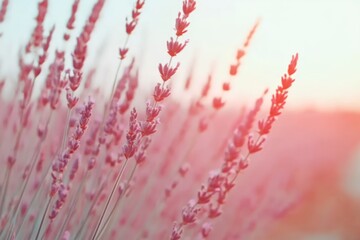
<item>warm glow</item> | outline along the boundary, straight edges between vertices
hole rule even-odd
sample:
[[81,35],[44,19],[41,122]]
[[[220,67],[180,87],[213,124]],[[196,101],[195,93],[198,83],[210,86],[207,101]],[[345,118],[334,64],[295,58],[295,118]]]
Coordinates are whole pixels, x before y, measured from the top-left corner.
[[171,239],[255,240],[270,239],[358,239],[360,235],[360,190],[359,186],[360,158],[360,0],[340,0],[157,0],[38,0],[34,1],[0,0],[0,175],[0,239],[54,239],[59,240],[94,239]]

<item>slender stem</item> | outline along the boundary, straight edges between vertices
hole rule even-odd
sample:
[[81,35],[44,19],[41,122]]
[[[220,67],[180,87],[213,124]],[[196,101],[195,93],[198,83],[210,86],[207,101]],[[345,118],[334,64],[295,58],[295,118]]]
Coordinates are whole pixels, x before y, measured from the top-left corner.
[[[17,234],[18,236],[22,230],[25,230],[22,227],[27,217],[30,212],[31,211],[26,211],[25,216],[23,216],[20,220],[19,226],[17,228],[16,226],[16,231],[15,231]],[[38,191],[37,190],[35,195],[30,202],[28,209],[31,209],[31,207],[35,202],[35,201],[39,195],[39,194],[43,192],[42,191],[42,190],[40,186]],[[33,228],[33,232],[34,230],[36,228]],[[43,185],[39,185],[41,186]]]
[[[35,194],[32,198],[29,205],[28,209],[31,209],[32,205],[37,202],[35,201],[38,197],[42,191],[42,186],[46,183],[45,178],[47,175],[52,165],[51,162],[47,167],[45,173],[41,176],[42,181],[40,181],[40,187],[39,185],[38,189]],[[30,211],[27,211],[24,217],[22,218],[21,219],[20,226],[16,229],[19,229],[16,231],[21,231],[22,227],[23,224],[27,216]]]
[[43,225],[45,218],[47,212],[52,198],[50,197],[49,196],[48,200],[44,213],[43,213],[39,228],[38,229],[35,239],[35,240],[39,240],[38,239],[40,235],[41,229]]
[[[111,91],[109,101],[106,105],[106,100],[105,103],[105,109],[103,115],[102,120],[100,124],[99,131],[99,136],[102,137],[103,135],[104,130],[104,126],[105,122],[113,103],[113,100],[118,77],[121,67],[123,61],[121,58],[120,61],[117,67],[117,69],[114,77]],[[129,35],[127,35],[124,45],[124,49],[125,48],[127,44],[129,39]],[[99,142],[98,146],[101,145]]]
[[105,185],[105,182],[103,182],[100,187],[98,192],[95,198],[92,202],[92,203],[89,208],[85,216],[82,220],[80,226],[81,226],[79,230],[77,232],[74,238],[75,239],[82,239],[81,235],[82,233],[82,231],[86,225],[87,220],[91,218],[89,217],[96,203],[100,197],[102,191]]
[[[28,174],[27,175],[22,187],[21,186],[21,191],[19,200],[17,202],[16,206],[14,210],[14,214],[13,219],[14,225],[20,208],[19,207],[21,203],[25,190],[29,182],[30,177],[32,173],[36,162],[40,153],[41,146],[44,141],[46,137],[46,135],[39,140],[39,141],[36,147],[30,162],[30,169]],[[51,110],[50,114],[46,122],[45,129],[45,131],[47,131],[49,123],[50,123],[52,116],[53,111]]]
[[[20,120],[20,129],[17,134],[14,147],[13,150],[13,158],[16,160],[18,152],[18,149],[20,145],[21,138],[24,128],[23,120],[24,118],[24,114],[25,114],[30,102],[31,95],[31,91],[30,94],[30,96],[26,99],[24,99],[25,104],[23,108],[21,108],[19,122]],[[1,192],[0,195],[2,194],[2,196],[0,206],[0,216],[2,215],[3,211],[3,207],[5,203],[6,199],[7,191],[10,177],[11,173],[11,168],[7,173],[6,171],[6,176],[4,186],[5,184],[4,192]],[[35,77],[32,82],[32,88],[30,89],[33,89],[33,87],[36,77]]]
[[67,212],[68,212],[66,219],[63,222],[57,235],[55,239],[59,239],[60,238],[62,233],[65,229],[69,221],[72,216],[73,211],[79,199],[81,190],[82,190],[85,183],[87,179],[88,173],[90,171],[86,170],[85,174],[84,179],[81,183],[76,193],[75,198],[72,202],[70,207]]
[[[11,221],[8,222],[8,224],[11,224],[9,228],[8,227],[8,231],[12,231],[11,230],[14,226],[16,223],[16,219],[18,215],[20,209],[19,207],[22,201],[23,196],[25,192],[26,187],[29,181],[29,175],[30,175],[34,165],[33,163],[30,168],[30,172],[29,173],[26,177],[26,178],[21,187],[21,191],[19,199],[17,202],[15,207],[13,211],[14,213],[12,217]],[[31,159],[34,159],[31,161],[35,162],[37,158],[38,154],[36,156],[34,152],[34,154]],[[6,231],[3,231],[3,233],[1,233],[0,237],[2,237],[4,232]],[[38,143],[38,145],[37,148],[39,145]]]
[[111,192],[108,198],[104,208],[101,215],[100,219],[96,227],[92,237],[91,239],[93,240],[97,237],[96,236],[101,224],[106,212],[111,200],[114,193],[119,184],[120,180],[121,179],[128,161],[128,159],[127,157],[117,177],[115,184],[114,184]]
[[[113,81],[111,93],[110,102],[112,101],[115,90],[116,85],[118,77],[120,70],[123,60],[121,58],[117,68],[114,80]],[[126,48],[127,45],[129,40],[129,36],[128,34],[125,40],[125,44],[124,42],[123,48]]]
[[12,168],[7,167],[6,170],[4,178],[4,190],[2,194],[0,208],[0,216],[2,215],[3,211],[4,203],[5,205],[6,196],[8,185],[9,180]]
[[98,238],[100,238],[104,232],[111,219],[117,208],[122,202],[121,200],[122,200],[125,195],[126,192],[129,187],[130,182],[131,182],[138,164],[135,164],[128,179],[125,187],[124,190],[120,196],[119,194],[118,200],[117,198],[116,202],[111,210],[109,215],[106,220],[98,235]]
[[22,199],[27,185],[29,181],[30,175],[32,171],[35,164],[37,157],[38,159],[40,148],[40,143],[43,141],[39,141],[36,147],[36,149],[31,158],[31,163],[30,170],[26,177],[25,181],[24,181],[22,186],[21,189],[19,200],[18,200],[14,210],[14,214],[13,219],[15,220],[16,217],[18,213],[20,204],[21,204]]
[[[114,96],[119,73],[120,71],[123,60],[121,58],[120,61],[117,67],[116,72],[114,77],[110,95],[110,98],[109,102],[105,108],[103,119],[100,126],[100,137],[104,131],[103,127],[104,128],[105,119],[107,116],[109,111],[110,111]],[[94,232],[92,239],[94,239],[100,226],[111,199],[114,192],[117,187],[119,181],[122,176],[123,173],[128,160],[127,158],[117,178],[117,180],[113,187],[113,188],[109,197],[106,204],[99,221]],[[129,39],[129,35],[127,35],[123,48],[126,48]]]
[[[6,173],[4,183],[4,191],[0,194],[2,194],[0,208],[0,214],[1,216],[3,212],[3,208],[6,200],[7,191],[10,177],[12,169],[12,167],[8,167]],[[21,136],[24,128],[23,129],[22,118],[23,118],[21,114],[20,119],[20,129],[17,135],[13,151],[13,156],[12,156],[16,161],[18,150],[20,143]]]
[[64,149],[66,142],[67,137],[68,139],[69,128],[70,122],[70,118],[72,110],[73,109],[68,109],[67,112],[66,123],[68,124],[65,126],[65,130],[63,136],[62,142],[61,149]]
[[[21,124],[20,122],[21,126],[20,129],[17,135],[14,147],[14,154],[17,153],[18,148],[19,148],[21,136],[23,132],[24,128],[23,123],[22,125],[22,121],[21,119]],[[14,157],[16,158],[15,155]],[[21,118],[22,119],[22,116]]]

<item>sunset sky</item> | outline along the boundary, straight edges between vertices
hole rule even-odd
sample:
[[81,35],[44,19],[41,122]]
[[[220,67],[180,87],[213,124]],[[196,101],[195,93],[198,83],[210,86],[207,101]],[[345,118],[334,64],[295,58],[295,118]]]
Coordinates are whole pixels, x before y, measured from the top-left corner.
[[[274,90],[286,68],[292,54],[298,52],[300,56],[296,84],[292,90],[289,106],[298,108],[353,109],[360,110],[360,0],[296,0],[288,1],[274,0],[270,1],[252,0],[226,0],[222,1],[210,0],[197,2],[197,9],[190,19],[191,23],[187,37],[190,41],[187,49],[178,59],[181,63],[181,70],[175,81],[182,81],[193,62],[196,69],[195,73],[198,89],[204,82],[211,68],[218,83],[226,80],[229,65],[233,62],[237,48],[241,46],[248,32],[257,19],[261,21],[242,66],[231,96],[224,97],[229,101],[235,101],[240,96],[251,101],[259,95],[267,87]],[[138,28],[130,43],[130,55],[141,55],[142,67],[150,87],[158,80],[157,64],[166,59],[166,41],[173,35],[174,21],[182,2],[181,0],[147,0]],[[96,50],[102,45],[106,47],[89,54],[93,58],[100,53],[110,61],[100,65],[115,65],[117,60],[117,49],[123,42],[125,37],[124,30],[125,16],[129,16],[134,0],[107,0],[101,21],[99,21],[90,44]],[[1,62],[9,72],[14,71],[19,46],[26,41],[35,23],[33,19],[36,14],[36,6],[30,1],[11,1],[6,21],[0,28],[4,34],[0,42],[0,49],[3,56],[6,51],[7,61],[2,55]],[[52,0],[46,26],[57,25],[56,37],[60,38],[63,27],[70,13],[71,0],[57,1]],[[88,15],[94,0],[81,0],[78,17],[76,23],[76,37]],[[181,94],[174,94],[174,96],[181,98]],[[143,46],[136,49],[131,46]]]

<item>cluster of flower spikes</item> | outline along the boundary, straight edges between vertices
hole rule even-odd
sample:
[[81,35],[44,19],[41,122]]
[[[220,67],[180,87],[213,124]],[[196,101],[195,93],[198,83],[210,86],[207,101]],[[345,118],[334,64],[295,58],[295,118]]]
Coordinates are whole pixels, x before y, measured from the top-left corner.
[[[233,137],[229,142],[226,149],[223,164],[221,170],[217,170],[210,173],[207,184],[202,185],[196,200],[191,199],[183,209],[182,214],[182,220],[179,224],[175,223],[173,227],[170,239],[175,240],[181,239],[184,230],[184,226],[197,222],[197,216],[201,209],[200,205],[208,204],[208,213],[207,217],[210,219],[219,217],[222,214],[221,207],[225,202],[226,197],[230,191],[235,185],[235,181],[240,171],[248,167],[248,160],[249,156],[261,150],[265,140],[265,136],[270,133],[272,126],[276,119],[280,114],[286,102],[288,91],[295,79],[291,76],[295,73],[299,54],[293,55],[286,74],[281,78],[281,85],[277,87],[276,92],[272,97],[270,111],[267,118],[258,122],[258,138],[254,141],[253,135],[249,134],[256,116],[259,111],[263,101],[263,96],[257,100],[255,106],[248,114],[244,123],[239,126],[235,131]],[[202,226],[201,234],[203,238],[207,238],[210,233],[212,227],[207,223]],[[248,154],[245,156],[241,156],[241,150],[247,139],[248,138],[247,146]],[[264,95],[268,92],[265,90]]]
[[78,149],[80,146],[80,141],[87,128],[91,115],[94,103],[90,98],[84,105],[80,112],[81,115],[76,126],[72,135],[68,141],[67,147],[60,153],[53,163],[51,177],[52,175],[52,181],[51,188],[49,194],[50,198],[54,197],[55,194],[58,193],[58,198],[51,212],[50,213],[49,217],[52,221],[56,217],[59,211],[63,205],[66,199],[67,194],[69,187],[64,185],[63,180],[63,175],[66,168],[73,155]]
[[[171,79],[176,72],[180,64],[178,62],[175,67],[170,66],[173,58],[183,50],[187,43],[187,40],[183,43],[179,43],[179,37],[183,36],[187,32],[187,28],[189,25],[188,18],[195,9],[197,3],[193,0],[184,0],[183,5],[182,12],[179,12],[175,22],[176,39],[170,37],[170,41],[167,41],[167,51],[170,57],[169,62],[165,64],[160,63],[158,68],[163,83],[158,83],[155,87],[153,93],[153,102],[147,102],[146,111],[146,119],[143,121],[139,121],[140,133],[141,133],[140,138],[145,138],[152,135],[156,132],[156,128],[159,122],[159,118],[158,117],[160,113],[162,108],[160,104],[162,101],[170,95],[170,89],[166,84],[169,79]],[[148,139],[143,142],[146,147],[141,147],[140,162],[144,162],[144,157],[145,151],[148,145],[150,140]]]

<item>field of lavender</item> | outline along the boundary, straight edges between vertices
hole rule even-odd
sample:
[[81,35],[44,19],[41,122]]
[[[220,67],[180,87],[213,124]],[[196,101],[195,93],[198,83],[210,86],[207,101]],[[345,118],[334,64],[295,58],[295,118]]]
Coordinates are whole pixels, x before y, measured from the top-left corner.
[[[238,48],[233,50],[234,57],[223,77],[221,84],[214,84],[214,76],[210,73],[197,93],[196,88],[199,84],[193,69],[182,69],[183,60],[192,63],[193,59],[178,58],[192,41],[186,37],[191,28],[192,18],[199,8],[196,0],[183,0],[178,13],[168,25],[172,32],[159,51],[165,61],[154,64],[158,72],[158,81],[150,87],[142,57],[133,53],[136,48],[142,48],[134,36],[149,1],[136,0],[124,20],[123,38],[119,48],[111,50],[118,53],[116,70],[103,69],[106,56],[100,54],[89,62],[89,54],[96,54],[96,50],[89,47],[98,26],[106,0],[96,0],[84,24],[76,20],[86,1],[73,0],[65,26],[46,27],[51,0],[37,1],[37,13],[31,34],[25,46],[19,46],[17,74],[5,75],[1,64],[0,99],[0,151],[1,155],[0,182],[0,239],[216,239],[357,239],[360,234],[360,206],[353,195],[344,187],[350,164],[360,160],[355,152],[360,142],[360,114],[344,112],[322,113],[315,111],[283,111],[293,88],[300,79],[295,80],[301,58],[294,50],[285,66],[277,66],[282,73],[269,88],[259,89],[259,95],[238,104],[227,100],[258,31],[262,21],[256,20]],[[8,8],[15,7],[12,0],[1,0],[0,25],[6,24]],[[2,52],[0,63],[6,61],[7,52]],[[0,45],[8,33],[1,32]],[[184,79],[176,77],[179,72],[183,72]],[[74,32],[75,26],[81,29],[80,33]]]

